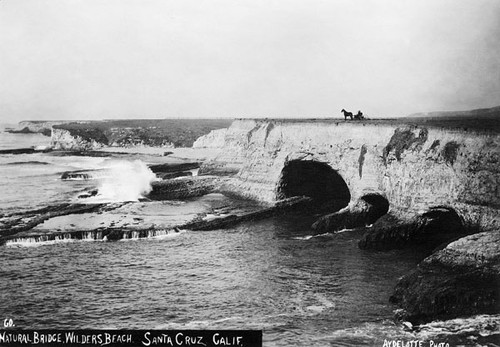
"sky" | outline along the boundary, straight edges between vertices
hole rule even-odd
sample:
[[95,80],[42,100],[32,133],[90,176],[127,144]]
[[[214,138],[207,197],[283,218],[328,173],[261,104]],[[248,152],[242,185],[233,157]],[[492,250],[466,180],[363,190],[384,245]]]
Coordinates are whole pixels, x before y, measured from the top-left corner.
[[464,110],[500,106],[500,0],[150,0],[0,0],[0,121],[128,118],[291,117],[341,117],[340,110],[344,108],[353,112],[360,110],[369,117],[385,117],[402,116],[417,112]]

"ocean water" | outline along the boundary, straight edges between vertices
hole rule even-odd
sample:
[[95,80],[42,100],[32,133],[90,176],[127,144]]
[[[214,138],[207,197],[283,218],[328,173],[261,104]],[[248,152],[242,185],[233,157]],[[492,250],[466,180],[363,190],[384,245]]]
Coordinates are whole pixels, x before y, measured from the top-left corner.
[[[0,247],[0,318],[11,318],[18,328],[103,329],[263,329],[264,346],[382,346],[385,339],[395,339],[405,333],[391,321],[394,308],[387,300],[399,277],[415,267],[423,255],[409,251],[375,252],[362,251],[357,247],[360,231],[346,231],[335,234],[314,235],[309,227],[315,219],[301,216],[281,216],[257,222],[247,223],[225,230],[191,231],[161,237],[112,242],[85,242],[72,240]],[[38,153],[26,155],[0,155],[1,215],[72,201],[83,191],[109,184],[105,176],[95,180],[60,180],[61,173],[70,170],[90,170],[128,167],[126,182],[153,180],[135,156],[117,158],[61,157]],[[0,148],[26,147],[45,144],[48,139],[35,135],[15,135],[0,133]],[[116,191],[125,189],[122,181],[114,179]],[[206,204],[206,200],[193,199],[193,203]],[[141,183],[135,191],[139,193],[145,189]]]

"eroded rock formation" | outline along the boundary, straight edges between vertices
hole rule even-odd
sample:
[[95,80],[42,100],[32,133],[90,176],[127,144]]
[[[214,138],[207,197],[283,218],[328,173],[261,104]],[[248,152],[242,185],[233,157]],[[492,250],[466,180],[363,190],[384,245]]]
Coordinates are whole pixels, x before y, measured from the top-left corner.
[[202,177],[181,177],[175,180],[171,179],[155,182],[152,183],[152,191],[148,194],[148,198],[155,200],[174,200],[183,199],[205,195],[214,192],[219,191],[222,183],[222,179],[217,177],[209,176],[204,176]]
[[[444,249],[448,243],[465,236],[486,230],[497,234],[500,227],[500,168],[500,136],[497,131],[487,131],[479,126],[479,131],[461,129],[457,126],[443,128],[426,121],[419,126],[408,124],[370,121],[357,124],[319,120],[300,121],[286,120],[236,120],[225,134],[222,150],[217,158],[203,164],[199,172],[231,174],[220,188],[248,198],[271,203],[285,197],[305,194],[324,205],[337,197],[341,202],[338,207],[342,209],[319,219],[312,227],[318,231],[332,231],[374,224],[359,242],[360,248],[382,250],[409,247],[424,248],[429,255],[435,248],[442,249],[425,260],[416,271],[403,279],[395,291],[393,302],[403,306],[414,321],[427,320],[436,317],[449,318],[483,312],[499,312],[498,301],[498,248],[500,244],[498,237],[485,234],[476,239],[474,235],[454,242]],[[491,243],[483,253],[475,244]]]
[[450,244],[445,248],[433,254],[420,263],[418,268],[400,280],[391,298],[392,302],[401,306],[406,312],[408,319],[414,322],[429,321],[436,318],[446,319],[482,313],[499,313],[500,306],[500,232],[485,232],[468,236]]
[[355,202],[337,212],[326,215],[320,218],[312,225],[312,229],[322,232],[329,232],[347,229],[362,227],[372,224],[389,211],[389,203],[383,196],[376,194],[369,194],[362,197]]
[[386,123],[366,122],[353,124],[318,120],[309,122],[277,120],[236,120],[227,131],[224,140],[223,150],[216,159],[204,163],[200,171],[212,174],[219,172],[235,174],[227,183],[226,188],[243,196],[269,202],[278,200],[277,185],[284,169],[289,163],[298,160],[325,163],[345,181],[353,201],[369,193],[384,195],[393,207],[417,213],[431,206],[440,205],[454,206],[457,202],[472,205],[500,206],[500,197],[497,188],[500,182],[500,136],[496,133],[478,133],[470,131],[406,125],[395,126]]
[[359,242],[359,247],[363,249],[388,250],[401,248],[416,247],[424,248],[431,250],[443,244],[476,231],[465,228],[463,221],[454,209],[444,206],[439,206],[431,208],[423,214],[419,214],[408,220],[400,220],[394,219],[387,223],[387,220],[382,220],[378,223],[375,223],[365,234]]

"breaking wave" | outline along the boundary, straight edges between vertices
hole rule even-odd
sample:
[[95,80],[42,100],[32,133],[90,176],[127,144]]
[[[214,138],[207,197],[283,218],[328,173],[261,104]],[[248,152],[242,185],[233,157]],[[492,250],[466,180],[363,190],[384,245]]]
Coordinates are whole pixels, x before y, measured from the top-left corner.
[[90,197],[85,198],[84,202],[93,203],[132,201],[138,201],[146,195],[152,190],[151,183],[157,180],[156,176],[146,164],[139,160],[133,161],[115,161],[109,164],[105,169],[94,172],[100,181],[96,194]]
[[[57,234],[51,234],[13,238],[5,242],[5,245],[11,247],[15,246],[20,247],[35,247],[43,245],[52,245],[60,243],[65,243],[79,241],[109,241],[108,238],[109,230],[88,230],[90,231],[72,232]],[[187,231],[176,228],[170,229],[160,228],[162,229],[138,230],[123,230],[117,239],[115,235],[115,241],[124,241],[148,239],[159,239],[175,237]]]
[[292,237],[292,239],[299,240],[309,240],[314,238],[331,237],[337,234],[355,230],[356,229],[344,229],[337,231],[333,232],[329,232],[320,234],[310,235],[294,237]]

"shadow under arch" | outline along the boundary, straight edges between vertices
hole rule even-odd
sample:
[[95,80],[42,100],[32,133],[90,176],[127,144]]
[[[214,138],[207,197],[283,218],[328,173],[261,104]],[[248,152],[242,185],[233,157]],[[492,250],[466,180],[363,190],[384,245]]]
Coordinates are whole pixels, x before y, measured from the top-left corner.
[[276,189],[276,195],[277,199],[283,199],[295,196],[306,196],[312,198],[315,204],[319,207],[327,209],[331,211],[336,211],[348,205],[352,196],[346,183],[339,173],[326,163],[317,161],[296,159],[286,162],[282,170]]
[[364,201],[370,205],[370,208],[367,217],[367,223],[372,224],[389,211],[389,202],[386,197],[380,194],[376,193],[367,193],[359,198]]

